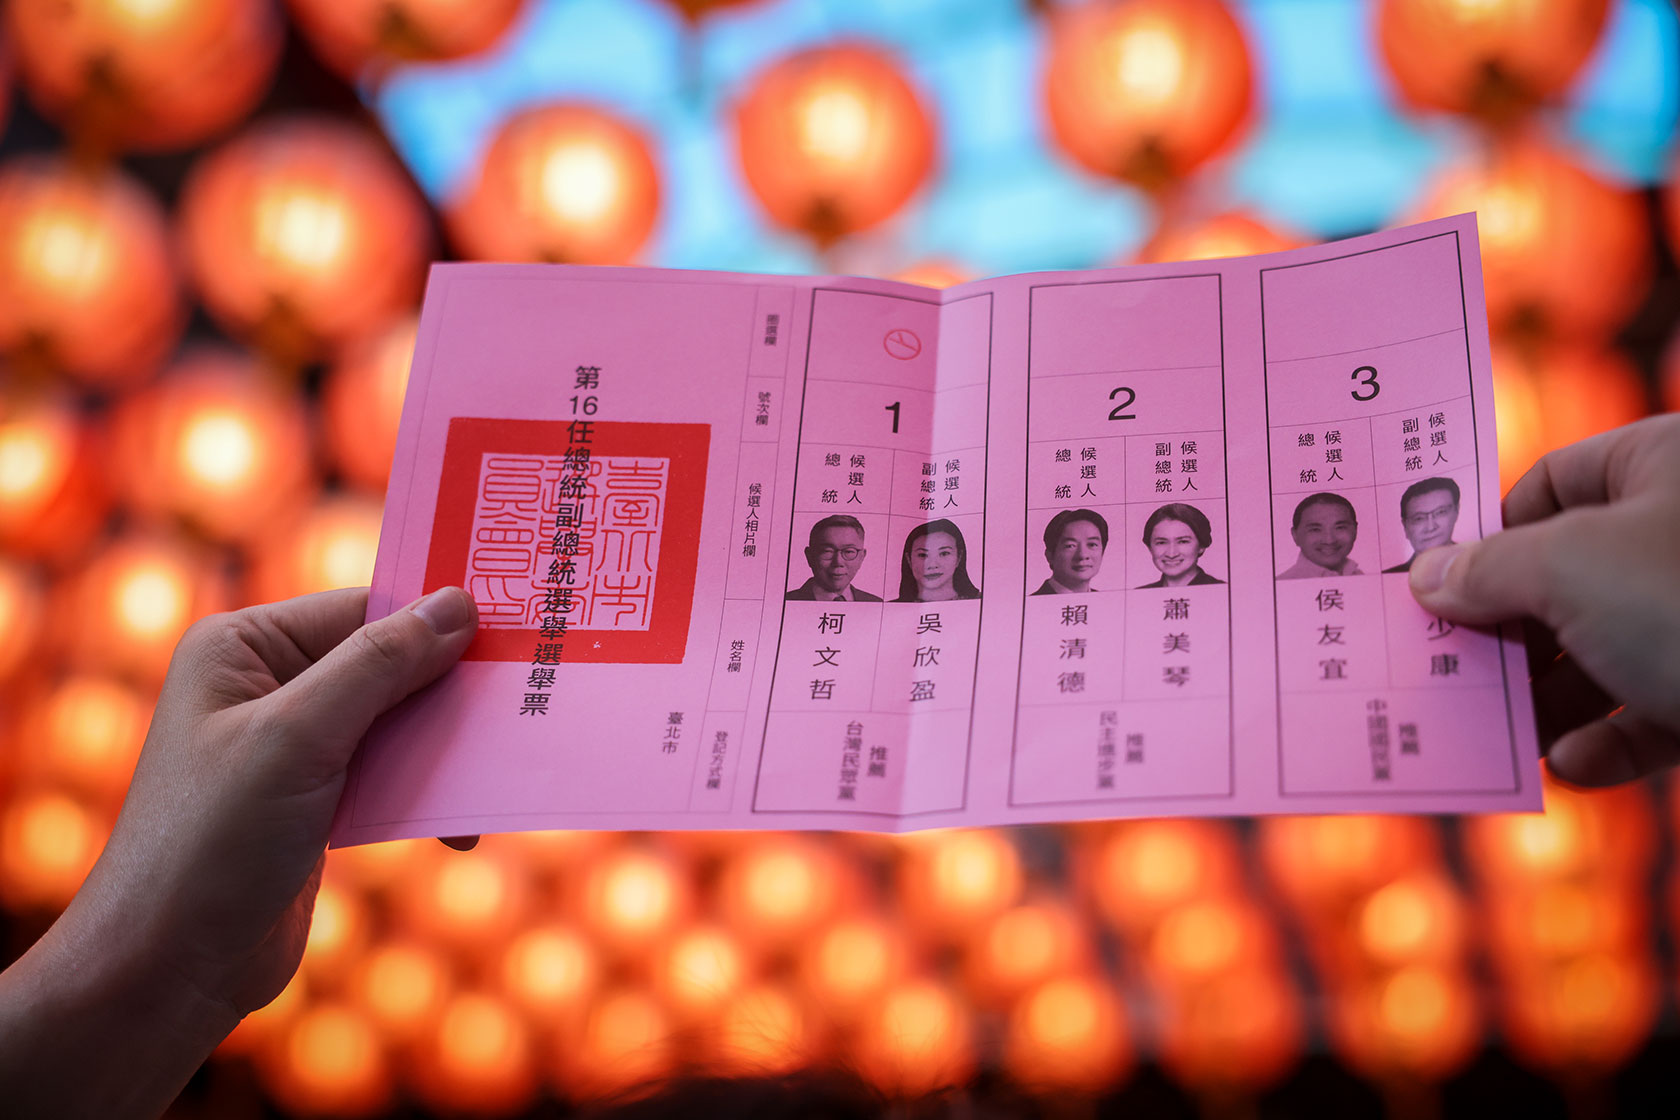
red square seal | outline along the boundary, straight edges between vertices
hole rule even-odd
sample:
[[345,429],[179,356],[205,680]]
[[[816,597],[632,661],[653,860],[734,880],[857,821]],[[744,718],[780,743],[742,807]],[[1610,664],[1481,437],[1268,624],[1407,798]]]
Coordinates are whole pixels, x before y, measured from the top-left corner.
[[[464,657],[474,660],[530,662],[540,646],[564,643],[560,659],[568,662],[679,663],[685,652],[696,574],[709,445],[708,424],[456,418],[450,421],[424,584],[425,591],[452,584],[466,587],[480,607],[480,631]],[[563,631],[557,635],[552,590],[562,583],[567,589]]]

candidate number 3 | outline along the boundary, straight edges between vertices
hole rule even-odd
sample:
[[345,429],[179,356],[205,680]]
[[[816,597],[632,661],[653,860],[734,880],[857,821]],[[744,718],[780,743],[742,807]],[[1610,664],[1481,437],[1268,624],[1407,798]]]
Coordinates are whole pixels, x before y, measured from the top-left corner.
[[1365,402],[1375,399],[1380,392],[1381,387],[1378,381],[1378,371],[1374,366],[1364,365],[1352,371],[1350,377],[1359,384],[1350,394],[1355,401]]

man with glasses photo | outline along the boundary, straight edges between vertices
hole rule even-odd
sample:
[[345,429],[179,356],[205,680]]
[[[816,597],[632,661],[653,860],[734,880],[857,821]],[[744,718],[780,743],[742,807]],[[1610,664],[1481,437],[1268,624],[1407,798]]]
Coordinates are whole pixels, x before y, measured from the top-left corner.
[[820,520],[812,527],[805,555],[813,576],[800,586],[786,593],[786,600],[821,601],[881,602],[880,597],[853,587],[852,582],[867,554],[863,525],[855,518],[847,515],[831,515]]
[[1403,530],[1414,552],[1404,563],[1382,570],[1386,573],[1408,573],[1417,556],[1428,549],[1454,543],[1453,535],[1459,509],[1460,487],[1451,478],[1433,477],[1414,483],[1404,491],[1400,502]]

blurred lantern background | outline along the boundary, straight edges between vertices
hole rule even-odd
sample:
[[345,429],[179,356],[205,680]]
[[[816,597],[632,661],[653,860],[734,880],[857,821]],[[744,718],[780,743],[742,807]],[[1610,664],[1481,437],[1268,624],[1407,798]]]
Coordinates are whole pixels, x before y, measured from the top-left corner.
[[[0,925],[8,961],[40,934],[76,888],[113,822],[174,640],[205,612],[369,579],[426,261],[450,257],[884,275],[940,286],[987,274],[1262,252],[1472,208],[1480,213],[1505,485],[1546,449],[1680,403],[1680,206],[1674,138],[1680,107],[1680,17],[1666,0],[8,0],[0,37]],[[1448,821],[1375,817],[1228,822],[1160,821],[905,836],[541,834],[489,837],[470,855],[406,842],[333,853],[300,974],[277,1002],[244,1022],[182,1097],[176,1116],[547,1115],[654,1078],[850,1068],[888,1094],[946,1089],[1062,1115],[1130,1114],[1677,1115],[1680,784],[1592,794],[1550,788],[1545,816]]]

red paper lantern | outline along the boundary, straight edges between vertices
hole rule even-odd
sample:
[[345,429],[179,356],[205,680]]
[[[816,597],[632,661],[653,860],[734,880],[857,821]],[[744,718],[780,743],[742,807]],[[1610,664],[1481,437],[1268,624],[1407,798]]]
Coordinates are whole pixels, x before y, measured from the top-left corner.
[[824,1056],[818,1048],[818,1034],[810,1012],[783,983],[762,983],[739,993],[724,1007],[715,1027],[704,1034],[707,1065],[722,1075],[765,1077],[819,1064]]
[[1482,162],[1451,167],[1435,177],[1408,220],[1420,220],[1476,210],[1489,318],[1495,327],[1542,334],[1603,336],[1624,322],[1644,295],[1652,267],[1645,205],[1636,193],[1609,182],[1561,152],[1529,139],[1503,144]]
[[975,1064],[973,1030],[962,1001],[953,991],[933,980],[916,979],[889,989],[855,1036],[853,1059],[859,1073],[887,1094],[911,1098],[965,1082],[971,1075]]
[[33,694],[19,709],[17,727],[30,748],[20,759],[21,777],[40,780],[73,792],[89,802],[111,810],[118,808],[127,788],[151,720],[154,698],[150,691],[100,675],[72,674]]
[[204,158],[188,179],[181,202],[184,243],[191,272],[209,310],[223,325],[280,357],[295,360],[312,357],[369,332],[411,307],[418,297],[432,245],[425,210],[405,174],[379,143],[359,129],[327,120],[295,118],[263,123]]
[[1087,975],[1077,975],[1048,980],[1023,998],[1010,1018],[1004,1043],[1004,1065],[1014,1080],[1042,1092],[1097,1094],[1117,1085],[1132,1063],[1132,1050],[1122,1008],[1111,980]]
[[898,837],[905,853],[899,880],[900,902],[914,929],[936,940],[965,941],[975,934],[983,920],[1006,909],[1019,898],[1023,877],[1019,856],[1006,833],[990,829],[953,829]]
[[435,1111],[452,1114],[509,1115],[521,1112],[533,1102],[539,1087],[535,1045],[528,1023],[502,999],[484,992],[466,991],[453,996],[442,1008],[434,1029],[422,1038],[409,1068],[422,1096]]
[[38,787],[21,793],[0,808],[0,901],[12,910],[33,909],[56,911],[63,908],[79,888],[97,858],[108,835],[110,822],[71,796],[50,787]]
[[1545,449],[1544,418],[1534,375],[1527,360],[1515,349],[1506,345],[1495,344],[1492,349],[1492,379],[1494,394],[1499,473],[1501,492],[1507,492],[1537,460]]
[[314,484],[304,403],[275,378],[245,358],[230,352],[203,350],[183,360],[156,383],[123,401],[113,423],[112,482],[131,509],[148,516],[174,514],[217,539],[247,540],[289,522],[303,506]]
[[660,205],[659,176],[645,138],[632,125],[602,110],[585,105],[561,103],[535,107],[517,113],[502,125],[483,157],[477,176],[450,211],[450,229],[463,255],[477,259],[592,264],[624,264],[633,260],[652,230]]
[[1170,1073],[1184,1084],[1217,1100],[1223,1095],[1249,1095],[1272,1085],[1293,1069],[1303,1045],[1303,1015],[1294,985],[1272,965],[1223,974],[1187,988],[1176,988],[1161,993],[1161,1060]]
[[804,936],[838,910],[844,909],[847,867],[829,848],[796,834],[760,836],[725,865],[717,893],[720,912],[739,937],[751,945],[761,948],[789,943]]
[[45,618],[44,581],[34,569],[0,553],[0,683],[22,666],[28,664],[42,633]]
[[986,923],[983,931],[968,948],[964,963],[966,986],[977,1001],[1002,1002],[1016,998],[1021,993],[1056,976],[1080,971],[1090,966],[1092,953],[1081,916],[1064,904],[1046,901],[1026,903],[1006,910]]
[[1097,2],[1057,9],[1051,17],[1049,55],[1046,67],[1046,103],[1052,134],[1059,145],[1079,163],[1097,173],[1156,193],[1174,185],[1238,140],[1251,113],[1254,83],[1249,50],[1242,30],[1222,0],[1136,0],[1130,3]]
[[7,23],[24,81],[42,109],[89,146],[166,150],[196,146],[245,116],[266,92],[278,63],[283,38],[271,0],[173,0],[164,3],[129,0],[11,0]]
[[254,602],[270,602],[334,588],[367,586],[371,581],[382,521],[382,504],[378,499],[356,495],[335,495],[323,499],[299,517],[260,536],[250,550],[253,561],[250,585]]
[[286,0],[297,25],[323,59],[343,75],[353,78],[370,65],[382,68],[396,63],[440,61],[461,58],[487,50],[501,39],[523,7],[525,0]]
[[750,964],[737,941],[726,931],[709,924],[688,929],[665,946],[656,956],[655,975],[657,989],[665,1004],[681,1017],[690,1020],[704,1020],[717,1013],[734,998],[748,978]]
[[0,391],[0,548],[17,555],[63,561],[80,553],[103,523],[110,504],[96,450],[98,443],[88,424],[68,399],[57,395],[28,396],[16,391]]
[[1507,984],[1501,992],[1501,1025],[1513,1053],[1524,1063],[1575,1078],[1601,1077],[1623,1066],[1638,1052],[1654,1026],[1661,1002],[1659,973],[1646,955],[1601,952],[1583,955]]
[[1475,1055],[1483,1039],[1483,1012],[1468,978],[1456,969],[1445,969],[1416,964],[1334,993],[1329,1023],[1333,1046],[1350,1066],[1371,1078],[1383,1081],[1438,1081],[1463,1068]]
[[1240,852],[1228,825],[1216,821],[1182,819],[1122,823],[1104,831],[1083,860],[1083,879],[1101,914],[1133,940],[1145,939],[1164,913],[1182,904],[1203,896],[1222,895],[1237,888],[1243,877]]
[[82,172],[56,159],[26,158],[0,169],[0,348],[21,364],[65,371],[95,386],[133,381],[153,372],[177,339],[182,322],[180,290],[162,210],[140,185],[116,171]]
[[1225,258],[1273,252],[1300,247],[1308,242],[1303,238],[1281,232],[1245,212],[1229,212],[1195,222],[1170,224],[1152,236],[1137,252],[1134,259],[1138,263],[1162,263]]
[[809,235],[821,247],[882,222],[898,211],[927,179],[934,160],[935,128],[919,98],[893,60],[872,46],[842,45],[806,50],[781,60],[760,74],[737,106],[736,121],[741,166],[748,185],[775,225]]
[[656,1080],[670,1069],[677,1057],[670,1019],[660,1004],[645,993],[632,989],[619,989],[602,995],[590,1010],[576,1037],[563,1032],[551,1053],[561,1087],[572,1099],[586,1099],[615,1093]]
[[341,1002],[321,1002],[302,1009],[271,1036],[264,1039],[258,1062],[265,1088],[285,1109],[303,1114],[342,1117],[371,1117],[388,1109],[393,1088],[390,1056],[375,1024],[362,1011]]
[[889,987],[904,979],[911,966],[911,956],[898,925],[871,914],[860,914],[843,919],[808,941],[801,955],[799,968],[803,986],[816,1008],[832,1021],[846,1023],[853,1021]]
[[401,1046],[411,1043],[436,1023],[441,1010],[453,991],[449,965],[439,951],[420,942],[398,937],[387,937],[371,948],[349,978],[352,994],[358,1007],[374,1021],[384,1036]]
[[376,492],[384,492],[394,453],[402,408],[419,323],[416,316],[404,316],[390,326],[352,346],[330,372],[324,386],[322,400],[325,441],[329,454],[349,482]]
[[1609,0],[1473,0],[1383,0],[1377,15],[1377,35],[1382,54],[1404,100],[1416,108],[1470,114],[1499,122],[1564,94],[1596,47],[1606,22]]

